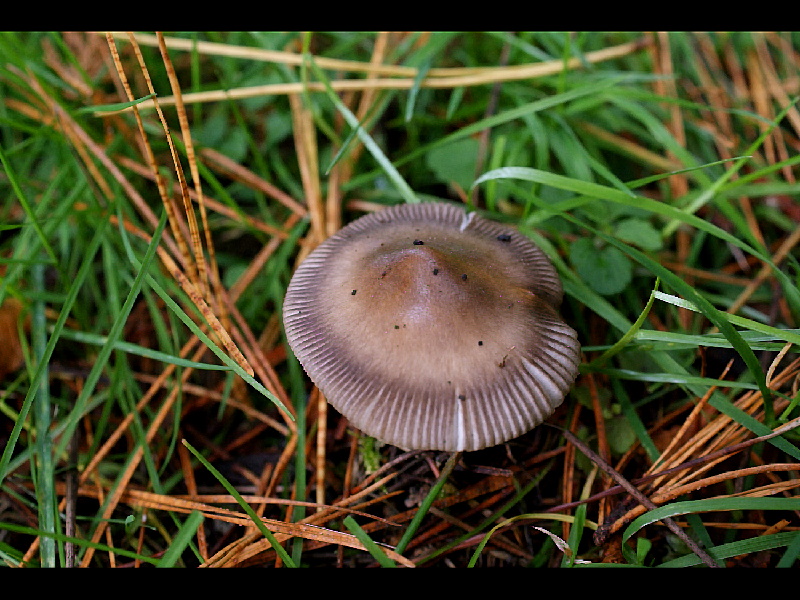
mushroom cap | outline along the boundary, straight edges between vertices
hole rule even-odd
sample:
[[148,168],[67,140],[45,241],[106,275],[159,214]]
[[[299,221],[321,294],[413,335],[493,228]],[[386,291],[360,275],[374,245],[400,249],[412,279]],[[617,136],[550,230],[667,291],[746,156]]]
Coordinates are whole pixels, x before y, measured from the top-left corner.
[[297,269],[286,292],[282,314],[288,343],[309,376],[335,408],[364,433],[404,449],[469,451],[499,444],[523,434],[545,420],[563,400],[577,376],[580,350],[576,332],[564,323],[556,311],[564,294],[558,277],[546,255],[526,237],[511,229],[447,203],[402,204],[358,218],[318,246]]

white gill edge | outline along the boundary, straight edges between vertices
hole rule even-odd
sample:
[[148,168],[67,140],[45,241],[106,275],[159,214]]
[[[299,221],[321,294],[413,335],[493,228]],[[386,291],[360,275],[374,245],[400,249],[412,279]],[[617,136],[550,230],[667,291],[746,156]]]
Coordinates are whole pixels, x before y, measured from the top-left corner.
[[464,232],[469,226],[475,217],[476,213],[474,211],[469,213],[465,214],[462,220],[459,231]]
[[455,401],[456,399],[456,451],[464,451],[466,444],[466,436],[465,417],[462,403],[456,395]]

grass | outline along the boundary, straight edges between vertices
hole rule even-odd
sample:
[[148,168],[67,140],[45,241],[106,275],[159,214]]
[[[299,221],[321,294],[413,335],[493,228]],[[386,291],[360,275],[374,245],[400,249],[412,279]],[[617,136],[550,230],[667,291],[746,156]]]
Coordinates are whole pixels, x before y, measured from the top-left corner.
[[[800,185],[799,37],[796,33],[486,32],[325,33],[267,32],[128,34],[4,32],[0,36],[0,497],[0,562],[8,566],[112,567],[333,566],[600,568],[607,566],[671,567],[796,566],[800,549],[800,355]],[[551,257],[566,290],[561,314],[578,332],[584,354],[577,384],[547,424],[501,446],[463,455],[402,451],[358,435],[312,386],[284,341],[280,319],[283,296],[294,268],[315,246],[352,219],[388,204],[435,200],[464,203],[527,234]]]

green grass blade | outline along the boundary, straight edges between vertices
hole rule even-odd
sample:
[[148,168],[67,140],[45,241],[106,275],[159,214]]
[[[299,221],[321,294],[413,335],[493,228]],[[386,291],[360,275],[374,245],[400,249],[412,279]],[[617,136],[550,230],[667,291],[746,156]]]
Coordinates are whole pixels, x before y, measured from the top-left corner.
[[[724,559],[788,546],[797,540],[798,536],[797,532],[783,532],[777,534],[765,535],[735,542],[718,545],[708,550],[708,554],[719,563]],[[659,564],[657,568],[685,568],[702,564],[697,555],[691,554]]]
[[233,371],[229,365],[221,365],[194,361],[132,343],[119,340],[112,342],[105,336],[82,331],[64,329],[61,334],[62,338],[73,340],[78,342],[100,346],[111,343],[115,350],[183,367],[204,370],[210,370]]
[[709,387],[716,386],[750,390],[757,390],[758,386],[752,383],[732,381],[690,375],[686,373],[656,373],[636,371],[628,369],[601,368],[595,370],[619,379],[645,382],[678,384],[686,386],[690,384]]
[[28,527],[10,523],[0,522],[0,529],[31,536],[36,536],[48,537],[54,540],[62,542],[68,542],[80,547],[91,548],[104,552],[108,552],[128,558],[157,566],[160,564],[161,559],[143,555],[122,548],[112,547],[80,538],[65,535],[60,533],[48,532]]
[[[38,298],[34,303],[31,328],[34,354],[37,365],[42,365],[44,370],[34,398],[34,420],[36,432],[35,446],[36,464],[36,497],[38,505],[39,529],[55,534],[58,511],[58,499],[55,491],[53,445],[51,430],[51,414],[53,409],[51,405],[48,363],[45,359],[47,352],[45,306],[41,296],[45,288],[44,278],[45,274],[43,264],[36,264],[32,271],[33,286]],[[41,542],[40,557],[42,566],[52,568],[56,567],[56,545],[53,537],[44,537]]]
[[610,348],[597,358],[590,363],[590,366],[596,366],[602,364],[621,351],[635,338],[651,309],[654,303],[660,280],[656,277],[653,290],[644,308],[637,319],[628,331]]
[[343,521],[345,525],[364,545],[367,550],[378,562],[383,567],[388,568],[392,568],[397,566],[394,560],[389,557],[385,553],[358,524],[349,514]]
[[143,97],[127,102],[81,107],[74,112],[79,113],[98,113],[103,114],[121,111],[141,103],[155,97],[156,93],[152,93]]
[[319,81],[323,83],[330,100],[352,128],[356,130],[358,137],[392,182],[405,201],[409,203],[416,203],[420,201],[407,183],[370,135],[361,125],[358,119],[340,99],[331,87],[328,79],[323,72],[316,64],[310,54],[305,55]]
[[238,503],[269,542],[280,558],[288,567],[296,567],[296,564],[267,527],[263,521],[237,491],[218,470],[214,467],[186,440],[181,440],[184,445],[217,480],[236,501]]
[[610,379],[613,392],[621,408],[622,413],[628,422],[651,462],[655,463],[661,454],[659,450],[649,434],[647,427],[642,420],[629,396],[628,392],[621,382],[619,378],[613,377]]
[[726,163],[732,161],[752,158],[752,156],[743,155],[711,162],[701,165],[694,166],[665,173],[660,173],[650,176],[626,182],[627,187],[632,190],[676,175],[690,173],[694,171]]
[[197,510],[193,510],[178,531],[175,537],[169,547],[163,555],[158,565],[161,568],[170,568],[175,566],[180,559],[181,555],[185,549],[191,542],[204,519],[204,515]]
[[454,466],[459,457],[460,453],[452,453],[444,467],[441,469],[440,476],[436,482],[431,488],[418,509],[396,548],[397,554],[402,554],[406,547],[411,541],[422,521],[427,514],[432,504],[438,496]]
[[[702,347],[732,348],[730,342],[720,334],[686,334],[668,331],[641,329],[635,335],[634,344],[655,348],[676,349]],[[788,330],[778,329],[781,333],[779,337],[767,333],[763,334],[756,331],[740,331],[741,335],[754,350],[766,350],[779,351],[786,343],[778,341],[788,335],[800,335],[800,330],[796,329]]]
[[561,564],[562,568],[573,566],[576,558],[575,554],[578,548],[585,529],[586,519],[587,504],[580,504],[575,510],[574,520],[569,533],[569,538],[567,541],[567,547],[573,551],[569,556],[566,552],[562,555]]
[[[777,340],[781,340],[792,343],[796,345],[800,345],[800,333],[798,330],[782,329],[763,324],[756,321],[735,315],[727,315],[727,319],[733,324],[750,329],[756,332],[767,335],[770,339]],[[656,298],[665,302],[696,312],[702,312],[696,305],[691,302],[685,300],[662,292],[655,292]]]
[[623,534],[623,543],[627,542],[634,534],[644,527],[667,517],[673,517],[690,513],[715,512],[721,511],[748,510],[769,511],[767,510],[792,511],[800,510],[800,498],[774,498],[770,497],[760,498],[725,498],[701,500],[692,500],[675,502],[655,508],[638,517],[628,525]]
[[413,116],[417,97],[421,88],[420,87],[426,76],[431,66],[430,61],[428,60],[418,68],[412,87],[409,91],[407,99],[404,118],[407,123],[411,121]]
[[789,568],[797,561],[800,556],[800,531],[794,531],[794,537],[787,546],[786,552],[783,555],[776,566],[779,568]]
[[53,264],[60,269],[60,264],[52,247],[38,220],[34,214],[33,210],[19,184],[18,179],[14,170],[10,164],[0,144],[0,160],[5,170],[9,182],[28,219],[38,235],[40,243],[45,250]]

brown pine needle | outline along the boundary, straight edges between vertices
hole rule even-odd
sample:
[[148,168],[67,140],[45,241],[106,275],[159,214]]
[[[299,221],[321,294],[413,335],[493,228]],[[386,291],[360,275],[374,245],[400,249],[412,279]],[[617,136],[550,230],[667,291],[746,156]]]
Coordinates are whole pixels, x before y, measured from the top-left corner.
[[[176,102],[176,107],[187,157],[196,193],[205,235],[206,246],[209,252],[215,281],[219,281],[213,250],[214,249],[208,224],[201,182],[197,166],[193,142],[179,83],[161,32],[156,32],[163,61]],[[211,300],[203,246],[199,236],[199,229],[194,212],[194,207],[189,198],[189,189],[185,182],[181,189],[185,213],[190,227],[192,244],[199,277],[200,288],[207,301]],[[176,170],[181,170],[179,161],[176,165]],[[165,133],[170,136],[168,128]]]
[[[188,241],[192,249],[192,255],[195,261],[191,260],[184,236],[180,235],[182,242],[182,248],[185,248],[188,278],[193,284],[198,285],[199,270],[200,261],[205,264],[199,241],[199,232],[191,202],[188,196],[188,187],[183,169],[165,116],[159,104],[150,76],[149,71],[137,43],[131,34],[130,39],[149,92],[154,96],[154,106],[164,130],[165,138],[168,144],[173,163],[173,168],[178,181],[186,219],[179,218],[179,213],[173,207],[171,216],[175,219],[174,234],[179,237],[180,225],[188,222],[190,237]],[[162,195],[162,200],[165,206],[172,206],[171,198],[166,193],[165,188],[158,188]],[[141,136],[149,146],[146,134],[141,123],[139,122]],[[201,296],[206,300],[207,296],[201,283],[200,286]],[[135,98],[129,93],[129,100],[131,101]],[[158,169],[153,162],[154,173]],[[198,249],[200,255],[198,259]],[[138,108],[134,105],[134,109]]]
[[[188,270],[192,268],[192,262],[189,258],[189,253],[184,236],[181,231],[174,206],[167,192],[165,183],[159,171],[155,156],[146,134],[138,108],[133,106],[133,110],[139,131],[141,144],[145,151],[147,160],[153,173],[163,205],[168,215],[168,220],[173,237],[179,249],[182,262]],[[131,102],[135,97],[131,89],[120,58],[112,39],[108,37],[108,43],[119,78],[125,90],[127,98]],[[144,62],[140,55],[137,51],[140,66]],[[153,224],[157,223],[157,219],[152,215]],[[139,50],[135,45],[134,49]],[[152,214],[148,206],[148,211]]]

